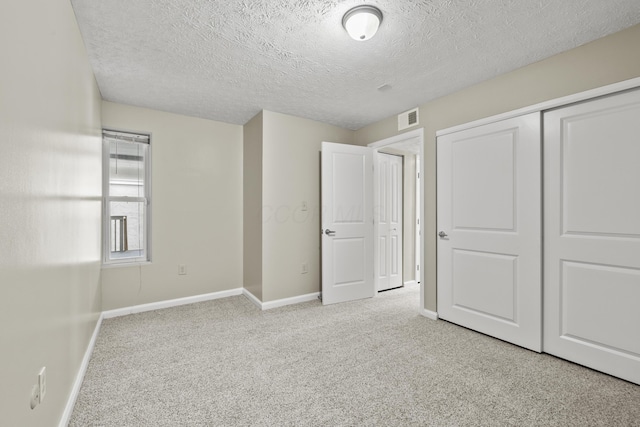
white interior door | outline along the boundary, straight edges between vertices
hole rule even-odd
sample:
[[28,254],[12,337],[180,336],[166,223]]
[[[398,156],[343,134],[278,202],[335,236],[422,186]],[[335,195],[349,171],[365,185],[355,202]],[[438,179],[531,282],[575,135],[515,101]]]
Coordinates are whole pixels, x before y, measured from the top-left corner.
[[422,205],[421,182],[421,177],[420,175],[422,158],[418,155],[416,158],[416,185],[415,202],[416,206],[415,239],[415,280],[418,284],[422,282],[421,260],[422,256],[421,245],[422,226],[421,209]]
[[544,280],[544,351],[625,379],[640,385],[640,90],[574,105],[544,114],[545,221],[544,248],[545,275]]
[[379,153],[377,174],[378,178],[378,194],[376,211],[378,215],[378,290],[381,291],[403,286],[402,270],[403,228],[403,160],[401,156]]
[[442,136],[437,139],[437,218],[439,235],[437,250],[437,282],[438,314],[441,318],[536,351],[541,351],[541,169],[540,113],[532,113],[527,115]]
[[329,304],[371,297],[375,294],[373,255],[374,220],[373,215],[373,150],[365,147],[323,142],[321,158],[322,210],[322,304]]

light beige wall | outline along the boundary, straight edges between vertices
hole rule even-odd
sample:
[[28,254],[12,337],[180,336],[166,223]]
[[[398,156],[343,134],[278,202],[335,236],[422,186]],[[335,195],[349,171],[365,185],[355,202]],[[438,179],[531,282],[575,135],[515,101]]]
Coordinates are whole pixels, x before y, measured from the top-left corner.
[[263,119],[263,113],[261,112],[243,126],[243,211],[243,254],[244,287],[256,297],[262,300],[262,193]]
[[[321,142],[325,141],[349,144],[353,142],[353,131],[310,120],[264,110],[263,121],[263,302],[312,293],[320,291],[320,172],[319,165]],[[307,262],[310,270],[307,274],[301,274],[301,264]],[[309,209],[305,212],[301,210],[303,200],[307,202]]]
[[[3,55],[0,76],[0,424],[4,426],[57,426],[60,420],[101,310],[100,290],[101,165],[100,116],[100,95],[93,76],[69,1],[65,0],[0,1],[0,51]],[[36,382],[39,369],[47,367],[47,393],[44,401],[32,411],[29,406],[31,389]]]
[[[420,106],[420,121],[425,131],[425,229],[425,257],[423,265],[425,277],[425,309],[436,310],[436,163],[436,131],[445,128],[545,101],[640,76],[640,24],[628,29],[476,85]],[[362,145],[398,134],[397,129],[397,117],[393,116],[356,131],[355,142]]]
[[[105,128],[151,132],[152,168],[152,263],[136,267],[106,268],[102,270],[103,306],[105,310],[238,288],[243,286],[242,248],[243,242],[243,171],[243,130],[241,126],[195,118],[108,102],[102,102],[102,123]],[[187,265],[187,275],[178,276],[178,264]]]

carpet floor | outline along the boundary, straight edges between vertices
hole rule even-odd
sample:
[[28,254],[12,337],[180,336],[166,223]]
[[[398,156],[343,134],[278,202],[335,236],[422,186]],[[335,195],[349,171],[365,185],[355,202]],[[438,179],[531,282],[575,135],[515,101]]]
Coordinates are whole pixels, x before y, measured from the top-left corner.
[[247,298],[240,296],[104,320],[69,426],[477,426],[640,426],[640,386],[543,354],[538,354],[443,321],[433,321],[418,315],[419,287],[407,287],[382,293],[373,299],[327,306],[315,301],[260,312]]

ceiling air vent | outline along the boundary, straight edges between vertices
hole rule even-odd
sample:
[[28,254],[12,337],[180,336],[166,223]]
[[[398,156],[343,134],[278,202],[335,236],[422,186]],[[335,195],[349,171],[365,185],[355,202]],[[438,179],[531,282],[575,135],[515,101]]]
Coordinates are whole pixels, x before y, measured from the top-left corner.
[[403,130],[413,126],[419,124],[419,117],[418,108],[416,108],[405,112],[398,115],[398,131]]

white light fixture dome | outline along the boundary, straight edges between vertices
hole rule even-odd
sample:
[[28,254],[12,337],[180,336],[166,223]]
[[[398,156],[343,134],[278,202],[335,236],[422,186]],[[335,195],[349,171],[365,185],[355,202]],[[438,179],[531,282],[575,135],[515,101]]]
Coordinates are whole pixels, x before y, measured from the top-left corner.
[[362,5],[350,9],[344,16],[342,22],[343,26],[351,37],[355,40],[360,41],[364,41],[373,37],[376,33],[382,20],[382,13],[377,7],[366,5]]

